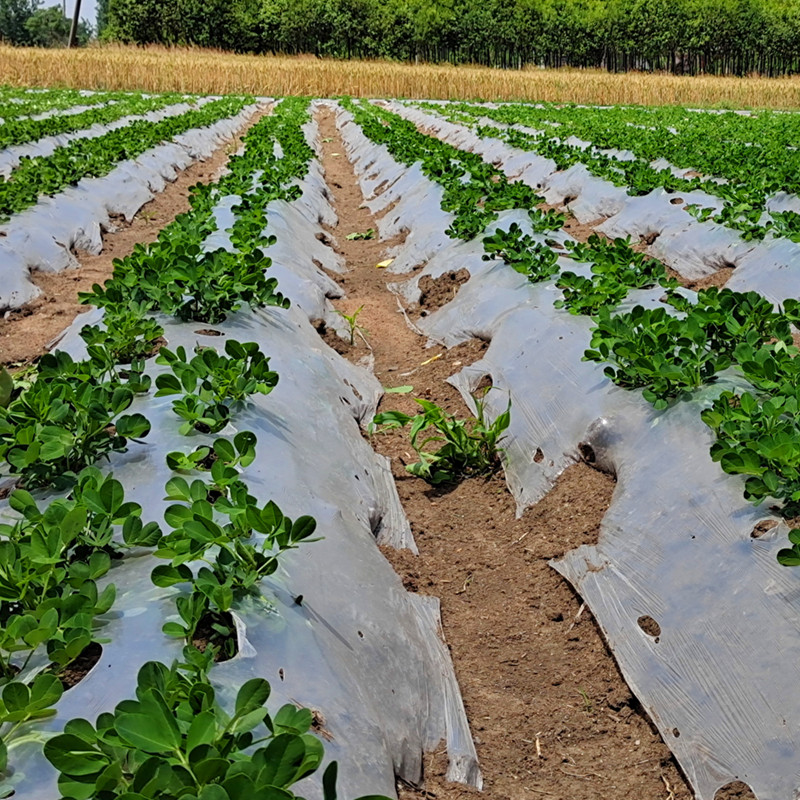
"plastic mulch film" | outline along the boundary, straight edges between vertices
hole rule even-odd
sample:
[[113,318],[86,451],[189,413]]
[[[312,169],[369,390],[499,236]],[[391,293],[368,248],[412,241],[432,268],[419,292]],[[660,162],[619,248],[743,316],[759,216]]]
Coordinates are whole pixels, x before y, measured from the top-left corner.
[[[37,140],[0,149],[0,175],[8,177],[24,158],[32,158],[52,155],[57,149],[77,140],[97,138],[117,129],[125,127],[136,121],[158,122],[169,117],[181,115],[195,108],[199,108],[218,98],[204,97],[192,102],[178,103],[138,115],[128,115],[104,124],[97,123],[82,129],[44,137]],[[47,115],[62,115],[66,112],[55,110]],[[87,110],[101,106],[87,107],[80,110]]]
[[[348,362],[324,344],[308,320],[309,313],[297,303],[290,308],[239,312],[215,327],[222,337],[198,332],[206,326],[162,320],[168,347],[220,346],[226,337],[257,342],[281,378],[269,396],[254,396],[218,436],[248,429],[257,435],[256,460],[242,473],[251,493],[264,502],[272,498],[289,517],[309,514],[316,518],[320,539],[287,554],[278,572],[264,581],[262,596],[234,607],[240,651],[232,660],[217,665],[210,674],[224,704],[232,705],[237,687],[254,675],[268,679],[272,686],[270,709],[292,701],[315,710],[322,723],[327,758],[339,760],[339,791],[342,798],[377,792],[395,797],[395,775],[414,784],[422,777],[422,754],[446,740],[450,756],[449,778],[481,785],[476,756],[448,651],[439,637],[437,600],[407,593],[375,542],[413,547],[413,539],[385,459],[376,454],[362,436],[358,424],[373,417],[382,388],[370,373]],[[101,633],[110,640],[93,670],[61,699],[56,718],[39,724],[42,730],[56,730],[74,716],[92,719],[131,694],[139,667],[151,658],[169,662],[180,655],[180,644],[160,633],[162,624],[175,615],[174,590],[153,587],[148,574],[159,561],[145,554],[117,562],[107,578],[118,586],[117,600]],[[126,498],[142,504],[145,519],[161,520],[165,508],[164,485],[171,475],[164,459],[173,450],[189,451],[215,437],[199,435],[181,437],[170,399],[151,396],[136,399],[130,411],[145,413],[153,428],[144,441],[113,457],[110,467],[126,489]],[[20,795],[31,800],[53,800],[56,775],[36,746],[19,746],[12,754]],[[306,194],[293,204],[283,235],[296,243],[320,228],[307,219],[315,207],[313,169]],[[84,352],[79,327],[103,318],[98,311],[80,317],[67,332],[59,346],[78,357]],[[323,795],[317,780],[308,779],[298,789],[313,800]],[[156,376],[163,368],[150,361],[148,371]],[[270,226],[278,217],[269,209]]]
[[109,216],[120,215],[129,221],[139,209],[196,160],[206,158],[225,140],[233,136],[258,109],[259,105],[254,103],[233,117],[220,120],[208,127],[191,130],[177,136],[170,142],[148,150],[133,161],[122,161],[104,177],[82,179],[75,185],[53,197],[43,197],[34,206],[13,216],[7,223],[0,225],[0,312],[19,307],[35,299],[41,292],[29,277],[30,270],[55,272],[79,266],[71,250],[78,249],[97,255],[102,251],[102,230],[114,229]]
[[[658,413],[637,393],[615,387],[603,374],[603,366],[581,360],[590,338],[591,320],[555,309],[552,302],[561,295],[552,281],[533,285],[500,261],[483,262],[481,243],[454,243],[434,256],[419,274],[435,277],[449,270],[466,268],[471,276],[451,302],[418,322],[423,332],[449,347],[475,336],[491,341],[483,357],[451,379],[466,398],[487,374],[496,388],[485,396],[490,419],[512,399],[511,423],[506,440],[506,476],[521,509],[543,497],[563,470],[583,455],[617,476],[617,485],[596,546],[580,547],[552,565],[575,585],[600,625],[628,683],[675,754],[699,800],[712,800],[719,787],[738,779],[748,784],[760,800],[796,800],[800,791],[800,699],[793,689],[800,677],[800,572],[778,565],[775,552],[784,545],[787,531],[784,523],[755,538],[750,534],[770,513],[743,501],[743,479],[724,474],[708,455],[714,437],[699,415],[724,388],[742,388],[741,379],[724,373],[714,385]],[[625,304],[659,305],[663,289],[632,292]],[[504,211],[495,225],[524,224],[524,213]],[[417,223],[413,207],[401,222],[412,230]],[[649,634],[648,616],[658,624],[658,635]],[[417,275],[402,291],[412,297]]]
[[[541,191],[548,203],[566,206],[581,223],[595,222],[597,230],[611,238],[629,236],[634,240],[653,241],[646,250],[689,280],[696,280],[712,274],[724,267],[735,268],[727,286],[738,291],[755,290],[777,302],[796,295],[800,271],[800,244],[768,234],[763,242],[745,242],[736,231],[713,222],[700,222],[685,212],[685,206],[692,204],[719,209],[723,203],[719,197],[700,191],[673,193],[657,190],[640,197],[628,196],[625,190],[591,174],[582,164],[557,173],[553,161],[513,147],[497,139],[482,138],[468,128],[395,102],[387,105],[392,110],[455,146],[475,152],[504,171],[509,177],[520,180]],[[794,209],[798,198],[777,195],[767,203],[771,210]]]

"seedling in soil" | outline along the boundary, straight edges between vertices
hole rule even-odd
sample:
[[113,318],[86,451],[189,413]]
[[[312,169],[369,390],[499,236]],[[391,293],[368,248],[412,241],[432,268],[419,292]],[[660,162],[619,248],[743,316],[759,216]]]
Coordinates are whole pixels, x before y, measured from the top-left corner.
[[80,332],[81,338],[86,342],[90,358],[99,363],[109,362],[111,367],[121,364],[130,364],[135,361],[145,359],[153,355],[158,343],[164,332],[163,327],[155,320],[147,316],[148,309],[147,305],[133,302],[130,307],[111,307],[106,311],[103,328],[96,326],[84,326]]
[[354,232],[346,236],[347,241],[362,240],[369,240],[374,238],[375,234],[375,230],[371,228],[364,232]]
[[508,231],[497,230],[494,235],[486,237],[483,242],[485,253],[482,259],[489,260],[498,257],[518,272],[526,276],[531,283],[546,280],[559,272],[556,253],[546,245],[537,242],[534,237],[525,235],[519,225],[513,222]]
[[[247,432],[237,435],[238,443],[233,446],[223,440],[216,440],[214,452],[216,457],[211,468],[212,484],[199,479],[189,482],[178,475],[166,483],[166,500],[178,501],[166,509],[165,521],[173,529],[160,542],[155,555],[171,562],[154,569],[151,578],[158,587],[187,584],[190,591],[177,597],[176,603],[179,620],[169,621],[163,626],[164,634],[192,643],[201,627],[212,631],[211,643],[213,650],[221,646],[226,657],[232,656],[235,643],[228,615],[235,602],[257,592],[259,581],[277,570],[280,554],[310,539],[316,527],[315,519],[305,516],[292,521],[271,501],[261,509],[232,465],[251,459],[255,438],[252,433]],[[198,571],[190,569],[189,562],[204,562]],[[253,533],[261,535],[254,542]]]
[[365,306],[361,305],[350,315],[337,309],[336,312],[338,314],[345,320],[348,325],[350,338],[349,343],[352,347],[354,345],[355,335],[357,331],[364,339],[368,331],[357,323],[357,319]]
[[[406,467],[407,471],[435,485],[456,482],[468,477],[493,474],[500,465],[500,451],[499,444],[510,423],[511,399],[506,409],[492,423],[488,423],[485,414],[485,403],[483,398],[475,398],[476,418],[461,421],[432,402],[421,398],[416,398],[416,402],[422,407],[423,413],[413,416],[397,411],[389,411],[376,415],[371,427],[382,426],[384,430],[399,428],[411,425],[411,444],[421,461]],[[431,453],[426,447],[432,443],[443,443],[437,451]]]
[[593,712],[593,704],[586,691],[579,687],[578,691],[583,701],[583,708],[584,712],[589,713]]
[[23,485],[29,488],[51,484],[59,487],[70,486],[80,470],[112,452],[126,451],[128,440],[141,438],[149,432],[150,424],[141,414],[123,415],[134,399],[134,390],[114,380],[103,380],[96,375],[96,366],[91,362],[74,362],[68,354],[58,351],[44,355],[38,363],[36,379],[32,383],[15,386],[7,407],[0,407],[0,456],[9,463],[10,471],[21,476]]

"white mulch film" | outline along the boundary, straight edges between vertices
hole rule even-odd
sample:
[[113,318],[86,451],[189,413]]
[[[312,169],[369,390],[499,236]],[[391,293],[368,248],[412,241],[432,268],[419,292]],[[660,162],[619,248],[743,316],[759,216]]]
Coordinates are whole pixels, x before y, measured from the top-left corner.
[[[749,785],[760,800],[796,800],[800,786],[798,723],[800,719],[800,610],[798,606],[798,571],[780,566],[774,556],[785,545],[787,529],[783,523],[756,540],[750,536],[756,523],[770,516],[742,499],[743,479],[724,474],[708,455],[714,437],[699,414],[723,389],[745,385],[731,374],[666,411],[657,412],[638,393],[617,388],[604,376],[602,365],[582,360],[592,322],[552,307],[560,294],[552,280],[534,285],[500,261],[484,261],[481,242],[460,242],[441,236],[453,218],[438,207],[441,189],[421,176],[418,165],[401,169],[384,147],[372,144],[342,109],[337,120],[372,211],[378,211],[410,191],[414,200],[402,200],[382,222],[381,235],[409,229],[409,249],[399,248],[392,269],[408,274],[418,263],[428,263],[409,283],[394,288],[408,299],[418,299],[418,278],[466,268],[472,276],[450,303],[419,321],[419,327],[434,341],[450,347],[475,336],[491,340],[484,357],[451,379],[465,398],[486,374],[497,388],[486,396],[490,418],[505,409],[510,394],[513,402],[507,448],[506,477],[521,510],[542,498],[562,471],[577,460],[580,444],[594,452],[597,462],[616,474],[618,483],[596,547],[579,547],[551,565],[569,579],[593,612],[629,684],[677,758],[699,800],[712,800],[719,787],[738,779]],[[636,230],[638,207],[642,232],[660,216],[667,226],[659,239],[667,254],[683,259],[684,247],[693,258],[679,262],[686,270],[703,265],[708,273],[723,253],[739,260],[731,288],[760,290],[773,299],[800,294],[796,245],[783,240],[743,246],[718,227],[697,222],[684,212],[679,223],[667,197],[629,198],[600,229],[618,235]],[[429,128],[435,126],[446,141],[471,149],[535,186],[550,185],[546,160],[395,103],[391,109]],[[586,175],[578,199],[601,206],[619,190]],[[663,289],[632,291],[625,305],[658,305]],[[527,213],[507,210],[489,230],[528,225]],[[661,629],[657,639],[645,633],[637,621],[648,615]],[[372,193],[385,177],[391,184],[378,198]],[[586,218],[601,216],[587,209]]]

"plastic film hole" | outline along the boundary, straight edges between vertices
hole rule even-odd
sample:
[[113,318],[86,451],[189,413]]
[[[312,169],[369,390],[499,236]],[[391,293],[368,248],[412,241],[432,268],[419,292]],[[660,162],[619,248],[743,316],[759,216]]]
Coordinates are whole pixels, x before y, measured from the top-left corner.
[[757,800],[756,796],[750,787],[746,783],[737,780],[729,783],[719,789],[714,796],[714,800]]
[[596,455],[592,446],[586,442],[581,442],[578,446],[578,450],[581,457],[586,463],[591,464],[596,463]]
[[679,729],[676,727],[672,729],[672,734],[675,738],[679,738],[680,737],[680,733]]
[[543,461],[544,457],[543,451],[539,448],[537,447],[535,454],[533,459],[535,463],[540,463]]
[[656,638],[657,641],[661,634],[661,629],[659,624],[651,617],[647,615],[643,615],[638,618],[637,623],[642,631],[649,636]]
[[670,203],[674,205],[682,204],[684,203],[684,199],[679,197],[677,197],[670,200]]
[[778,525],[777,521],[773,519],[766,519],[758,522],[754,527],[750,534],[750,538],[757,539],[762,538]]

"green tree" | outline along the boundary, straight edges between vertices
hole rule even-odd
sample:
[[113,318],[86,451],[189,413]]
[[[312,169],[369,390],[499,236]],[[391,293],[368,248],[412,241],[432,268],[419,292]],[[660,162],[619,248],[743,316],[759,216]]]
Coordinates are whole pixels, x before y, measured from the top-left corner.
[[64,16],[60,7],[56,6],[37,9],[26,21],[25,26],[27,30],[30,44],[40,47],[48,47],[63,46],[67,44],[70,28],[70,21]]
[[27,20],[34,14],[38,5],[38,0],[0,0],[0,41],[16,45],[24,45],[29,43],[30,39],[26,24]]

